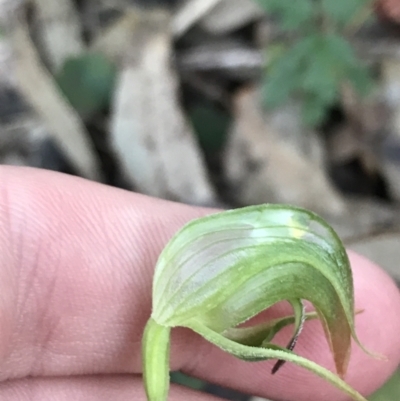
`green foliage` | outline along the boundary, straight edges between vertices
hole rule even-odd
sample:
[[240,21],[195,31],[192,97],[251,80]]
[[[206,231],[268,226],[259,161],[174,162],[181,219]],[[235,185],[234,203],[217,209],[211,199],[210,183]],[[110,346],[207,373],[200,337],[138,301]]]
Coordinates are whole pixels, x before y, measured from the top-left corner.
[[390,380],[384,384],[376,393],[371,396],[370,401],[398,401],[400,398],[400,370],[397,370]]
[[211,153],[220,151],[223,147],[228,134],[228,131],[231,121],[229,114],[207,102],[203,103],[198,105],[189,111],[189,115],[200,144],[206,153]]
[[257,0],[267,12],[275,14],[279,18],[282,30],[287,30],[298,29],[304,25],[310,23],[315,16],[314,0],[296,0],[292,1],[278,0]]
[[303,117],[306,124],[315,125],[321,122],[329,108],[337,101],[341,84],[350,83],[360,95],[367,95],[372,86],[372,80],[367,69],[357,57],[349,43],[342,33],[346,26],[354,21],[358,14],[368,6],[371,0],[298,0],[294,1],[276,0],[257,0],[266,11],[276,16],[282,31],[292,32],[290,39],[267,49],[267,58],[269,62],[265,76],[263,92],[266,106],[270,108],[277,107],[293,96],[300,98],[303,103]]
[[101,54],[95,53],[88,53],[80,56],[68,59],[63,66],[56,78],[57,83],[68,100],[84,120],[89,119],[109,105],[114,88],[116,74],[116,70],[113,64]]
[[321,0],[321,6],[323,11],[328,17],[333,19],[336,24],[341,25],[339,24],[345,25],[349,23],[353,20],[354,16],[358,14],[369,2],[368,0]]

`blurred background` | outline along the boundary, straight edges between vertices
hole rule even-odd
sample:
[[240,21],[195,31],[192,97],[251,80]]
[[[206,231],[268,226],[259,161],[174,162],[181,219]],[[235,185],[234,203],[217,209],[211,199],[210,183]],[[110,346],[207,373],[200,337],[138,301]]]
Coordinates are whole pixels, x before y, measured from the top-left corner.
[[[0,0],[0,164],[32,166],[76,175],[113,186],[190,204],[226,208],[269,202],[294,204],[308,208],[320,214],[332,224],[349,247],[379,263],[400,283],[400,54],[400,0],[61,0]],[[261,401],[254,397],[233,392],[174,372],[173,381],[232,400]],[[376,401],[398,401],[400,397],[400,372],[370,399]]]

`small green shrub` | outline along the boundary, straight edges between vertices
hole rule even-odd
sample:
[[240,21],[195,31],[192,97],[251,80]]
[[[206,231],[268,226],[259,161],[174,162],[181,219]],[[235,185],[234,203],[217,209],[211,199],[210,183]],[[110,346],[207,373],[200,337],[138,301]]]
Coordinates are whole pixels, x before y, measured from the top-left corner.
[[354,26],[364,14],[370,15],[369,11],[371,0],[258,0],[267,13],[275,16],[285,39],[267,49],[267,57],[268,63],[263,86],[265,105],[269,108],[277,107],[293,96],[301,99],[303,106],[303,118],[305,123],[315,125],[321,122],[327,111],[338,99],[340,87],[345,83],[350,83],[361,96],[367,95],[372,87],[372,79],[367,68],[357,56],[345,35],[349,28]]
[[101,54],[95,53],[86,53],[77,57],[69,58],[64,64],[62,68],[55,78],[63,93],[74,108],[84,120],[89,120],[97,113],[109,105],[114,90],[116,75],[116,71],[115,67],[106,57]]

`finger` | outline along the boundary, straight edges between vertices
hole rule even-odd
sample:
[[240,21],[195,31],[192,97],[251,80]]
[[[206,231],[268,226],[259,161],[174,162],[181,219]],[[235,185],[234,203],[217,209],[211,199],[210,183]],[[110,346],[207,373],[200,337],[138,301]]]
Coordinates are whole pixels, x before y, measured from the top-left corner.
[[[0,248],[4,258],[0,268],[1,301],[0,308],[0,372],[2,378],[47,375],[140,372],[140,343],[143,327],[149,315],[152,272],[158,255],[167,241],[183,223],[207,211],[156,200],[69,177],[32,170],[0,169]],[[330,386],[296,368],[287,365],[274,378],[269,376],[269,364],[247,364],[223,354],[191,333],[179,330],[174,333],[175,340],[172,349],[172,367],[185,368],[196,375],[252,393],[276,395],[280,398],[301,400],[302,395],[318,390],[326,401],[342,399]],[[376,387],[399,360],[399,347],[397,336],[400,326],[397,310],[400,301],[397,289],[384,273],[367,262],[357,259],[354,264],[357,298],[357,307],[366,309],[365,313],[356,319],[359,325],[369,316],[378,328],[360,325],[360,338],[375,351],[390,355],[387,365],[377,365],[356,352],[350,368],[349,377],[361,390]],[[331,367],[332,360],[317,322],[310,322],[302,336],[296,351]]]
[[[63,378],[35,378],[16,380],[5,382],[0,384],[0,400],[5,401],[102,401],[146,401],[145,393],[140,379],[129,376],[117,376],[111,377],[107,376],[103,376]],[[221,400],[217,398],[178,386],[171,386],[170,398],[175,401],[216,401]]]
[[184,223],[203,212],[191,207],[157,200],[72,177],[33,169],[0,167],[0,286],[0,380],[29,376],[50,375],[141,372],[140,344],[143,328],[150,314],[152,276],[157,257],[167,241]]

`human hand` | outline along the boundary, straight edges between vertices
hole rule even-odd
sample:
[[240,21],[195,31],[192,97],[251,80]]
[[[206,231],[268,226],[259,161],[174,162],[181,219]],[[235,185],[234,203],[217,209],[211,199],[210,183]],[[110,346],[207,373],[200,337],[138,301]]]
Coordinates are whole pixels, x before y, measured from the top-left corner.
[[[186,221],[211,212],[207,210],[154,199],[64,175],[31,169],[0,167],[0,337],[0,400],[5,401],[81,401],[106,401],[145,400],[141,377],[141,340],[144,326],[150,314],[152,274],[157,258],[165,244]],[[171,368],[245,392],[278,400],[309,401],[344,401],[346,396],[326,382],[301,368],[287,364],[273,377],[270,373],[274,361],[249,363],[238,360],[216,348],[188,330],[176,329],[172,335]],[[354,346],[346,381],[363,394],[371,393],[385,381],[398,365],[400,358],[400,295],[396,286],[386,274],[370,262],[354,254],[350,254],[355,283],[356,308],[366,310],[356,317],[356,328],[362,342],[373,351],[388,356],[388,361],[373,359]],[[297,343],[296,352],[334,370],[333,361],[319,322],[309,321]],[[213,397],[172,385],[170,399],[176,401],[212,401]],[[266,317],[290,313],[290,308],[280,304],[265,313]],[[283,345],[290,334],[290,327],[277,337]]]

